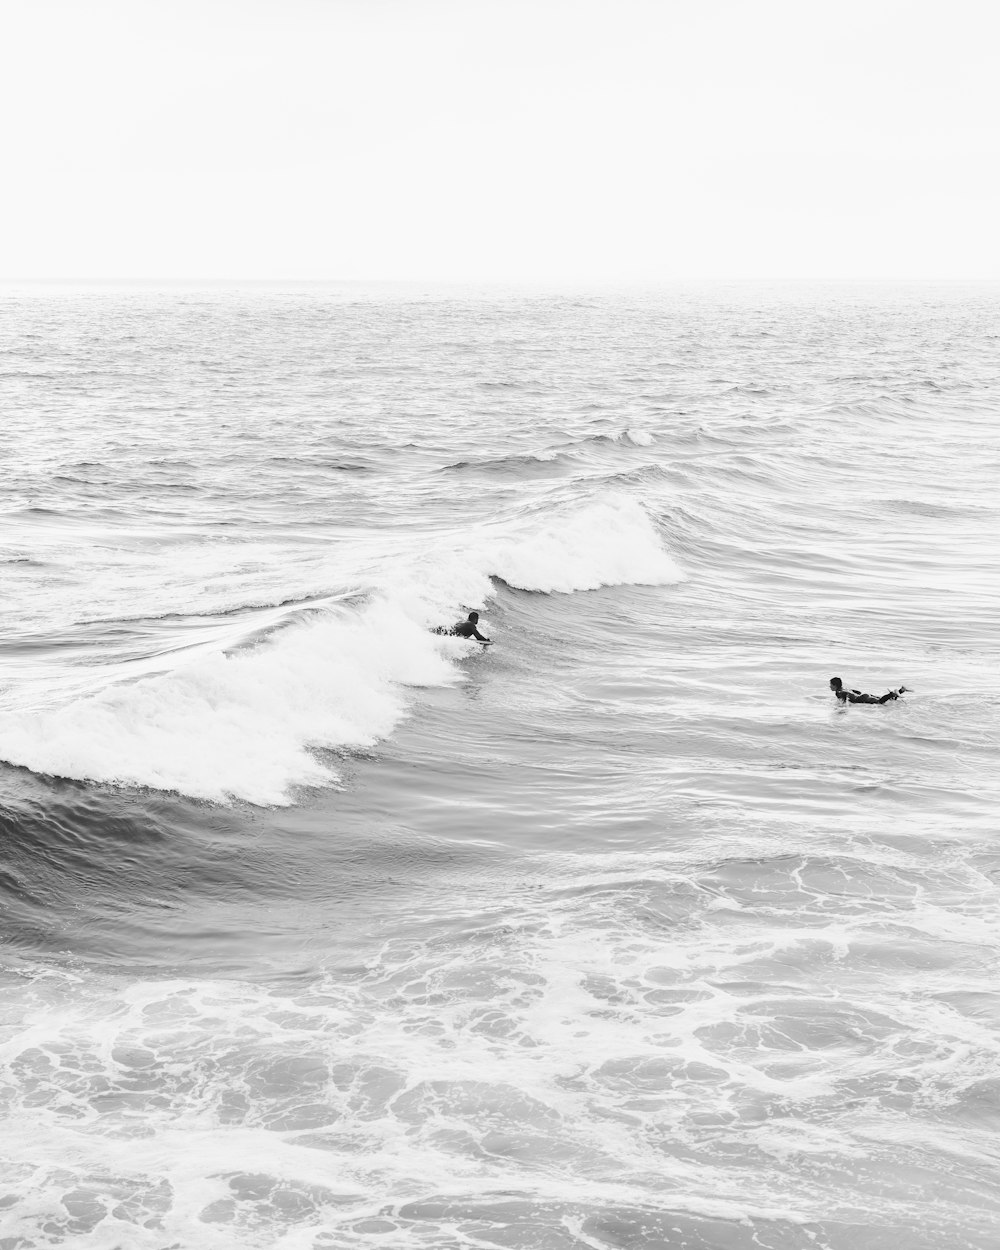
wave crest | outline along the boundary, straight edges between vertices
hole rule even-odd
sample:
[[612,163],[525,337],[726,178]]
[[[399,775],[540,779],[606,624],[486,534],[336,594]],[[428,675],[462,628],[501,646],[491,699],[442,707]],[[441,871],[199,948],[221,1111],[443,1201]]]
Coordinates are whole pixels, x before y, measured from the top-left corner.
[[[61,704],[7,711],[0,716],[0,758],[43,774],[172,791],[220,803],[236,798],[260,805],[286,805],[295,787],[337,784],[335,760],[317,753],[370,747],[390,734],[409,709],[411,688],[455,684],[462,676],[457,660],[476,651],[474,642],[431,634],[427,627],[452,618],[459,607],[482,606],[497,593],[491,577],[526,591],[566,593],[625,583],[668,584],[682,577],[642,507],[622,498],[521,521],[499,533],[482,530],[469,546],[439,539],[417,559],[394,556],[383,561],[365,597],[329,598],[305,619],[254,621],[271,627],[232,650],[202,651],[194,660],[179,653],[174,668],[157,636],[157,673],[149,673],[150,658],[135,657],[107,673],[105,687],[69,695]],[[86,669],[100,681],[99,666]],[[219,634],[233,644],[232,630]]]
[[570,592],[623,584],[650,585],[672,584],[683,579],[683,572],[665,549],[652,521],[640,505],[625,499],[615,502],[598,503],[533,529],[530,534],[502,540],[489,554],[490,572],[519,589],[549,592]]
[[6,760],[42,773],[180,792],[216,802],[235,797],[260,805],[287,804],[290,787],[335,783],[335,772],[309,748],[368,747],[391,732],[407,709],[402,687],[447,684],[456,678],[455,668],[418,624],[378,600],[361,612],[296,626],[256,650],[207,656],[178,670],[105,690],[62,707],[24,714],[9,713],[0,718],[0,752]]

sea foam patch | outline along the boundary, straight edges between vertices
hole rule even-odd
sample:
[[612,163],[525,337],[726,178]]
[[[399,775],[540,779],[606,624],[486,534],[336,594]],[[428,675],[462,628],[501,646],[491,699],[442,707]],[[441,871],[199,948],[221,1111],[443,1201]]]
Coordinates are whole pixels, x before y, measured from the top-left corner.
[[[635,1215],[642,1230],[657,1211],[666,1223],[624,1244],[737,1247],[857,1246],[857,1229],[875,1226],[878,1246],[888,1209],[895,1229],[931,1228],[930,1239],[902,1244],[989,1246],[995,1203],[981,1179],[991,1160],[991,1107],[983,1089],[997,1063],[996,1031],[925,992],[929,971],[921,958],[898,960],[898,913],[878,894],[860,917],[849,899],[830,893],[826,912],[775,920],[766,899],[735,923],[716,925],[709,910],[717,877],[671,849],[657,855],[581,857],[516,906],[494,900],[493,880],[460,896],[442,890],[389,941],[382,916],[362,925],[354,976],[336,967],[282,983],[169,977],[120,985],[114,976],[54,972],[5,978],[5,1000],[19,1031],[4,1041],[4,1061],[19,1079],[4,1122],[9,1189],[17,1200],[4,1231],[30,1241],[45,1235],[107,1247],[311,1245],[356,1246],[377,1232],[399,1247],[474,1244],[485,1220],[528,1228],[536,1245],[558,1245],[567,1216],[587,1228],[586,1244],[612,1250]],[[846,927],[888,959],[891,976],[873,976],[870,961],[822,960],[823,984],[800,975],[788,952],[828,945]],[[955,951],[942,984],[969,977],[968,954]],[[950,1179],[929,1213],[924,1187],[936,1172]],[[915,867],[905,858],[881,865],[885,880]],[[793,867],[774,862],[788,892],[797,891]],[[986,961],[965,986],[990,988]]]

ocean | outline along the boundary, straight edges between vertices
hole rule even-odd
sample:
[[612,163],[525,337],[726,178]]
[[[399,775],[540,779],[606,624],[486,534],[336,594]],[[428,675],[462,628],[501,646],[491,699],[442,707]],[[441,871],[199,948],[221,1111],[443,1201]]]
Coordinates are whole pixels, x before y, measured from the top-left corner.
[[[1000,1245],[1000,640],[1000,303],[996,287],[746,285],[595,291],[277,284],[232,286],[7,287],[0,297],[3,511],[0,533],[0,979],[0,1250],[69,1246],[83,1250],[453,1250],[996,1250]],[[838,706],[827,685],[833,675],[864,691],[911,690],[886,706]],[[492,646],[433,633],[477,609]]]

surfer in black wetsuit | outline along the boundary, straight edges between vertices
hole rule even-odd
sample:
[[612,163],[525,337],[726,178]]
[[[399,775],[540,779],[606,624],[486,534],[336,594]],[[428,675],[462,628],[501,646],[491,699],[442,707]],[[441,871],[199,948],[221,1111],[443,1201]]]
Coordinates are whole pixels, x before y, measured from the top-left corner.
[[458,636],[468,638],[473,638],[481,642],[489,642],[491,641],[480,633],[477,628],[479,617],[479,613],[474,611],[469,613],[465,621],[457,623],[452,629],[452,634]]
[[480,633],[477,628],[479,617],[478,612],[473,611],[468,614],[467,619],[459,622],[449,629],[440,626],[433,632],[473,639],[485,644],[490,644],[491,640]]
[[908,689],[903,685],[897,690],[891,690],[882,696],[878,696],[844,688],[842,680],[838,676],[830,679],[829,686],[840,703],[884,704],[897,699]]

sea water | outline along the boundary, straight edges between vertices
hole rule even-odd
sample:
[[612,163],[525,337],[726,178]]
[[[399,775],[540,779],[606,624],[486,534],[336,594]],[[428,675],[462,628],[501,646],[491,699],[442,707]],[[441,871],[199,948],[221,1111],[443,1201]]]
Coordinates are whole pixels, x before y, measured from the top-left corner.
[[[997,767],[1000,320],[994,287],[759,287],[583,292],[329,286],[7,289],[0,300],[3,501],[0,700],[2,1176],[0,1248],[175,1250],[508,1247],[514,1250],[987,1250],[1000,1246],[1000,771]],[[827,686],[831,675],[876,694],[905,683],[913,692],[883,707],[838,707]],[[493,647],[432,633],[476,608]]]

